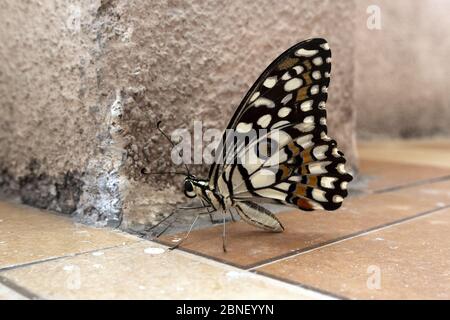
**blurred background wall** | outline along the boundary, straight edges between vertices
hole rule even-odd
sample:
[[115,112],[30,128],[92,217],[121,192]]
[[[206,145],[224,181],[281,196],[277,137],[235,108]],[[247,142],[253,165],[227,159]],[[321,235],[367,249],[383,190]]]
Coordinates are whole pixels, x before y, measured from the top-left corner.
[[[167,131],[182,127],[191,128],[193,120],[202,120],[205,127],[223,129],[245,92],[262,71],[277,55],[296,42],[312,37],[324,37],[329,41],[333,56],[332,76],[327,106],[330,135],[336,138],[349,160],[350,167],[357,169],[355,133],[361,138],[390,137],[424,137],[449,134],[450,113],[449,100],[449,65],[446,61],[450,47],[449,2],[444,0],[355,1],[351,0],[225,1],[144,1],[132,0],[58,1],[54,0],[26,1],[3,0],[0,6],[0,128],[0,191],[17,195],[25,203],[66,213],[76,213],[81,220],[100,225],[120,226],[137,230],[154,221],[183,199],[180,177],[167,176],[151,177],[140,174],[143,166],[154,172],[174,169],[169,156],[169,146],[155,130],[155,121],[162,120]],[[367,20],[373,12],[366,12],[369,6],[379,8],[380,29],[368,29]],[[205,166],[194,171],[206,173]]]
[[[355,105],[357,113],[357,135],[361,138],[371,138],[380,137],[403,138],[438,136],[450,136],[450,0],[411,0],[383,1],[363,0],[356,1],[355,56]],[[365,26],[369,15],[366,11],[371,4],[380,7],[381,21],[381,29],[370,29]]]

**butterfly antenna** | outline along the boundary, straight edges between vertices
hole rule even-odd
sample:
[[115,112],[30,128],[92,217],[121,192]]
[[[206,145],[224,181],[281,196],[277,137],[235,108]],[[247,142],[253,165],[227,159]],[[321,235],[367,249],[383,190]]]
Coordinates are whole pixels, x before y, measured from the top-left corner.
[[171,217],[177,212],[177,210],[173,210],[169,215],[165,217],[156,224],[145,230],[147,231],[147,232],[152,230],[156,228],[166,221]]
[[[159,132],[169,141],[173,148],[175,148],[176,147],[174,143],[168,135],[162,130],[160,126],[162,122],[160,119],[157,123],[157,128]],[[190,171],[186,163],[183,162],[184,165],[187,171],[187,175],[190,176]],[[178,153],[181,158],[182,158],[181,149]]]
[[180,172],[172,171],[174,172],[169,171],[165,172],[148,172],[146,168],[142,168],[141,170],[141,174],[150,175],[161,175],[166,174],[181,175],[186,176],[186,172]]

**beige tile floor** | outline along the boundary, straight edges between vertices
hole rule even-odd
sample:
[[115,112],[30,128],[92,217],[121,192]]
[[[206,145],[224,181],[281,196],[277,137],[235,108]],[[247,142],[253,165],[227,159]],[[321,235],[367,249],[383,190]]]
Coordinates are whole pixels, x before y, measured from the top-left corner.
[[255,299],[323,299],[328,297],[318,292],[305,289],[263,276],[180,251],[169,251],[165,246],[117,231],[108,229],[97,229],[76,224],[72,220],[62,216],[24,206],[0,202],[0,299],[191,299],[247,299],[250,295]]
[[0,300],[27,300],[27,298],[10,288],[0,283]]
[[9,268],[26,264],[92,251],[101,248],[106,248],[120,246],[138,241],[138,239],[122,232],[112,230],[108,232],[104,230],[91,228],[75,223],[67,217],[24,206],[1,202],[0,207],[0,269]]
[[450,209],[445,209],[406,222],[394,225],[331,245],[318,248],[314,250],[263,266],[257,269],[258,273],[273,276],[280,279],[292,279],[306,285],[312,286],[347,297],[363,299],[419,299],[423,298],[450,299],[450,252],[449,248],[450,240]]
[[[287,228],[283,234],[270,234],[256,230],[241,222],[229,223],[228,228],[228,251],[225,255],[221,249],[220,226],[196,230],[179,250],[169,251],[166,246],[110,229],[97,229],[77,224],[63,216],[5,202],[0,202],[0,299],[193,299],[197,298],[216,299],[329,299],[338,298],[363,299],[450,299],[450,159],[450,141],[371,142],[360,146],[362,173],[368,177],[365,191],[350,197],[338,212],[318,212],[303,214],[293,210],[278,214]],[[160,242],[172,244],[181,234],[164,237]]]

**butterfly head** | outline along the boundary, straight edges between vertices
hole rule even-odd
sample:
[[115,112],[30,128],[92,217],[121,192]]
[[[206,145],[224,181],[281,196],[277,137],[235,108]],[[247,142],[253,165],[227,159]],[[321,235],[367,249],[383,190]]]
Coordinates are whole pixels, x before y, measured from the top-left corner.
[[184,181],[184,194],[189,198],[194,198],[198,195],[201,194],[201,184],[199,179],[192,175],[187,175]]
[[184,183],[184,194],[189,198],[195,198],[197,194],[195,191],[195,187],[192,177],[193,179],[192,175],[190,178],[189,176],[185,178]]
[[199,196],[204,199],[204,191],[209,188],[208,187],[208,182],[205,180],[199,179],[192,175],[187,175],[184,181],[184,194],[189,198],[194,198],[198,196]]

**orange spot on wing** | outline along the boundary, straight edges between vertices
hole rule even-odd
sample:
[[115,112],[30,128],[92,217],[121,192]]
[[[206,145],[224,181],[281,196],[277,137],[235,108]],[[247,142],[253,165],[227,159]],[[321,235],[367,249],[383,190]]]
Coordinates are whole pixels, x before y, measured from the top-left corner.
[[306,72],[308,73],[305,73],[302,75],[304,80],[305,80],[306,85],[308,85],[308,86],[312,84],[312,80],[310,76],[310,72]]
[[300,152],[300,150],[292,140],[287,146],[288,148],[291,152],[293,157],[298,155]]
[[303,163],[308,163],[313,161],[310,151],[309,149],[307,152],[303,151],[302,154]]
[[299,168],[298,172],[299,170],[300,175],[305,175],[309,174],[309,171],[305,165],[303,165]]
[[296,203],[296,204],[299,208],[306,209],[312,209],[312,206],[311,205],[307,200],[303,199],[298,199]]
[[291,170],[288,166],[284,165],[280,165],[279,168],[282,172],[282,174],[281,179],[285,179],[289,177],[291,174]]
[[317,186],[318,178],[317,176],[309,176],[308,178],[308,182],[307,184],[311,186]]
[[287,58],[278,65],[278,69],[281,70],[285,70],[292,67],[293,66],[298,63],[299,59],[297,58]]
[[294,193],[296,196],[300,196],[305,197],[306,195],[306,187],[302,185],[297,185],[295,190]]
[[305,60],[304,63],[304,64],[307,69],[307,70],[311,70],[312,66],[311,62],[309,60]]
[[308,97],[308,93],[309,86],[304,86],[306,87],[301,87],[297,92],[296,102],[297,101],[302,101],[307,99]]

